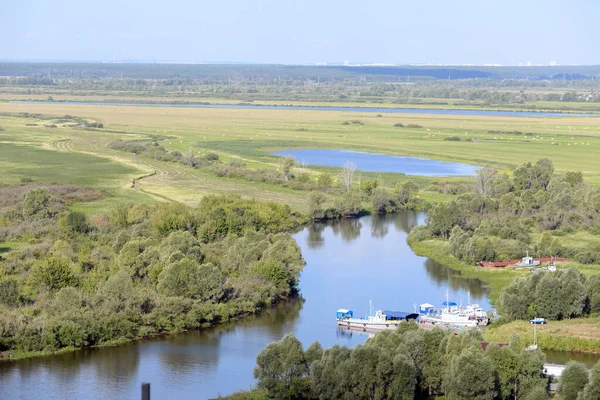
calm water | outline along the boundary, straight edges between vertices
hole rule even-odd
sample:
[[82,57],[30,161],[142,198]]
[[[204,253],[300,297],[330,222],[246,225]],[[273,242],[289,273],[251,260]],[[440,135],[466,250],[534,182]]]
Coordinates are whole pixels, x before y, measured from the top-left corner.
[[480,167],[467,164],[441,161],[432,159],[401,156],[394,156],[346,150],[328,149],[300,149],[274,152],[270,154],[282,156],[292,156],[299,162],[311,165],[317,165],[339,167],[350,161],[356,165],[358,170],[368,172],[387,172],[402,173],[408,175],[431,176],[473,176]]
[[411,227],[423,221],[424,214],[408,212],[393,216],[380,217],[376,216],[327,224],[315,224],[295,234],[307,263],[301,278],[301,296],[260,315],[211,329],[110,348],[92,349],[56,356],[0,364],[0,399],[7,399],[100,399],[138,399],[141,381],[152,382],[152,399],[204,399],[249,388],[254,384],[252,373],[257,355],[266,344],[279,339],[291,331],[307,346],[317,339],[325,348],[338,344],[354,347],[369,338],[366,333],[337,330],[334,319],[335,311],[340,307],[352,308],[358,316],[368,311],[369,298],[379,308],[413,311],[413,305],[425,302],[440,304],[448,288],[453,300],[466,302],[468,290],[473,300],[489,308],[485,289],[479,280],[458,278],[456,273],[426,258],[416,256],[406,244],[406,236]]
[[180,104],[172,103],[132,103],[110,102],[64,102],[28,101],[8,101],[12,103],[49,104],[62,104],[69,103],[73,104],[92,105],[129,106],[156,107],[180,107],[203,108],[247,109],[268,109],[301,110],[339,111],[378,113],[436,114],[445,115],[469,115],[482,116],[535,117],[558,117],[562,116],[581,117],[589,117],[600,116],[596,114],[573,113],[573,114],[546,112],[504,111],[480,110],[464,110],[434,109],[418,108],[420,109],[406,108],[337,107],[301,106],[281,106],[275,105],[271,106],[263,105],[241,104],[213,104],[191,103]]

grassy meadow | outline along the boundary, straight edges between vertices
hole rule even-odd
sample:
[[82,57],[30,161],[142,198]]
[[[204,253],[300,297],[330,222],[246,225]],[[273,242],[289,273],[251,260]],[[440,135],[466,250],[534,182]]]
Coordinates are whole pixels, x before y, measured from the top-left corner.
[[[118,140],[142,140],[157,137],[164,148],[185,152],[191,149],[198,154],[216,152],[222,160],[240,159],[250,168],[278,169],[280,158],[270,155],[271,151],[298,148],[319,148],[348,149],[394,155],[405,155],[496,167],[503,173],[508,173],[521,163],[545,157],[552,159],[557,172],[582,171],[586,181],[600,186],[600,117],[521,117],[400,114],[305,110],[239,109],[89,105],[62,103],[33,104],[15,103],[0,103],[0,184],[14,185],[24,182],[45,183],[69,183],[96,188],[104,195],[100,200],[74,204],[73,208],[91,215],[106,212],[123,203],[176,201],[195,206],[207,194],[238,194],[245,197],[288,204],[295,211],[306,212],[308,208],[308,192],[266,183],[249,182],[241,179],[223,178],[177,163],[169,163],[109,148],[108,143]],[[416,244],[415,251],[432,257],[470,277],[478,277],[490,285],[492,301],[498,298],[499,290],[524,271],[490,271],[462,264],[449,255],[447,244],[430,242]],[[411,179],[423,190],[429,183],[446,181],[469,182],[469,178],[409,177],[398,174],[359,173],[363,179],[378,179],[389,189],[397,182]],[[578,232],[562,237],[566,244],[581,247],[599,245],[600,239],[588,232]],[[297,169],[309,173],[313,180],[323,170],[338,176],[335,168],[307,166]],[[421,190],[419,197],[432,202],[446,200],[450,195]],[[68,126],[75,120],[104,123],[103,129]],[[573,264],[588,275],[599,271],[598,266]],[[492,339],[504,340],[504,333],[498,329]],[[452,136],[462,140],[443,140]],[[360,123],[343,124],[357,119]]]

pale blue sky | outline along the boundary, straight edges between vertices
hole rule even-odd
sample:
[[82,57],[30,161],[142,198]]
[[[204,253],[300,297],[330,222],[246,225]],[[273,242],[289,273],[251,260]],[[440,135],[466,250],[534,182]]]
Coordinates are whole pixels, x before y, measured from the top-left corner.
[[510,66],[529,61],[546,64],[553,60],[561,64],[600,64],[600,22],[600,0],[361,0],[221,0],[208,2],[201,0],[107,0],[97,1],[75,0],[0,0],[0,59],[89,60],[135,59],[140,60],[208,61],[286,63],[344,62],[435,63],[498,63]]

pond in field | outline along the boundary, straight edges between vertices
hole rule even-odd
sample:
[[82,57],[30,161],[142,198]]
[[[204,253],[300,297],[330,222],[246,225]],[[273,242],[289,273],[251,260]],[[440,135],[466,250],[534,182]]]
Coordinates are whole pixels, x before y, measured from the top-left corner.
[[341,167],[348,162],[355,163],[357,170],[367,172],[384,172],[401,173],[407,175],[432,176],[473,176],[480,167],[472,165],[424,158],[385,155],[348,150],[330,149],[298,149],[279,151],[270,154],[281,156],[291,156],[297,161],[304,164],[337,167]]

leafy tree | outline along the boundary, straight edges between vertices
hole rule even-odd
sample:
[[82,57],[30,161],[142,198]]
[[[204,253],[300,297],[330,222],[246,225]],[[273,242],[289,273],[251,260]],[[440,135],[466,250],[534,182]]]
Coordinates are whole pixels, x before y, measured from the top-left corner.
[[9,278],[0,281],[0,303],[10,306],[14,306],[18,304],[19,300],[19,289],[17,280],[13,278]]
[[362,208],[362,202],[361,197],[359,193],[355,191],[347,191],[340,199],[336,201],[335,206],[340,212],[342,216],[346,217],[357,216],[360,212]]
[[568,318],[577,317],[582,315],[586,303],[585,282],[585,277],[575,269],[571,268],[561,275],[562,287],[561,294],[563,307],[562,312],[562,318]]
[[201,265],[195,260],[189,258],[185,258],[166,266],[159,275],[157,289],[159,293],[168,296],[179,296],[215,302],[219,300],[223,295],[223,278],[219,269],[211,264],[205,264]]
[[583,400],[596,400],[600,399],[600,362],[597,362],[590,372],[589,380],[584,389],[581,395],[578,399]]
[[565,177],[565,181],[574,187],[579,185],[583,183],[583,176],[581,171],[575,172],[568,171]]
[[268,345],[261,351],[257,357],[257,365],[254,370],[254,376],[258,381],[257,387],[266,390],[270,397],[278,399],[300,399],[307,398],[310,392],[309,367],[304,354],[301,343],[295,338],[293,334],[288,334],[278,342],[272,343]]
[[24,219],[29,220],[35,220],[49,218],[53,217],[55,214],[51,207],[51,195],[47,188],[38,188],[36,189],[32,189],[28,191],[23,202],[22,214]]
[[369,196],[373,194],[373,191],[377,188],[378,188],[379,184],[378,180],[365,180],[360,183],[360,190],[365,193]]
[[309,204],[309,215],[314,219],[322,219],[325,215],[325,211],[322,206],[326,200],[326,196],[321,193],[317,192],[312,192],[309,196],[308,202]]
[[577,400],[580,394],[584,389],[589,380],[589,372],[585,366],[585,365],[579,362],[571,361],[567,363],[567,364],[563,372],[560,377],[559,382],[558,395],[559,393],[561,399],[568,400]]
[[317,185],[320,189],[325,191],[332,187],[333,182],[333,178],[330,173],[325,172],[320,174],[317,178]]
[[562,314],[563,303],[567,299],[563,299],[561,293],[561,283],[558,278],[547,272],[540,280],[537,286],[535,295],[536,299],[536,309],[538,316],[551,319],[559,319]]
[[52,291],[57,291],[64,287],[75,285],[76,281],[69,260],[62,257],[48,257],[39,264],[36,273],[38,282],[47,288]]
[[484,354],[481,350],[472,348],[465,351],[452,359],[444,382],[444,386],[447,399],[452,400],[472,399],[475,400],[491,400],[496,397],[495,382],[495,374],[493,364]]
[[58,222],[58,226],[61,231],[68,234],[79,233],[84,233],[88,231],[89,227],[88,221],[86,216],[82,212],[72,211],[67,214],[67,215],[60,218]]
[[411,181],[407,181],[402,183],[398,183],[396,186],[396,198],[400,205],[406,205],[414,199],[418,190],[418,186]]
[[283,158],[282,158],[280,162],[280,166],[282,173],[283,176],[286,181],[288,181],[290,177],[292,169],[295,165],[295,160],[292,156],[288,156]]
[[378,188],[373,191],[371,200],[373,205],[373,209],[378,213],[385,213],[393,211],[393,204],[391,196],[387,190],[382,188]]

